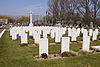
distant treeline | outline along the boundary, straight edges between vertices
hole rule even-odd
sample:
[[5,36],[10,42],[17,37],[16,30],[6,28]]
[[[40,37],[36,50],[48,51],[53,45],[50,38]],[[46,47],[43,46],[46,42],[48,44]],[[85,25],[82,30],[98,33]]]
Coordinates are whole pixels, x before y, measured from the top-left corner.
[[25,22],[29,22],[29,17],[25,16],[22,16],[17,19],[14,18],[9,16],[0,16],[0,19],[4,18],[8,19],[8,23],[18,23]]

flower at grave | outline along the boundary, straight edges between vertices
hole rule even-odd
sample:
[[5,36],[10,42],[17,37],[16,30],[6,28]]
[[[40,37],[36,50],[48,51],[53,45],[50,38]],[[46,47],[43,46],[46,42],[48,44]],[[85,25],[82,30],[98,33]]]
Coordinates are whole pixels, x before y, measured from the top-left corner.
[[47,59],[48,57],[46,53],[42,53],[41,56],[42,58]]

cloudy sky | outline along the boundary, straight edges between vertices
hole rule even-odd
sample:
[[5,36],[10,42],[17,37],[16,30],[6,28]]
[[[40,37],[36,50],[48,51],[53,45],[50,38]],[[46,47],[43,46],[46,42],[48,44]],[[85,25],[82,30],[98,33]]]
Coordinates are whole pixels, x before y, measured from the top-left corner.
[[7,15],[12,16],[16,16],[27,15],[25,16],[29,15],[30,10],[32,10],[33,14],[38,15],[45,15],[46,13],[46,9],[48,8],[47,4],[48,0],[0,0],[0,15]]

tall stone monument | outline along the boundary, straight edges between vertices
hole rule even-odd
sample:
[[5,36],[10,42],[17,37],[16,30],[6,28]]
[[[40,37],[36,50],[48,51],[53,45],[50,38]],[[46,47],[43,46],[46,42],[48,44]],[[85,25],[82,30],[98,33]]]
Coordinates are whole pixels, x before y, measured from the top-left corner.
[[32,21],[32,11],[30,11],[30,22],[29,26],[32,27],[33,26]]

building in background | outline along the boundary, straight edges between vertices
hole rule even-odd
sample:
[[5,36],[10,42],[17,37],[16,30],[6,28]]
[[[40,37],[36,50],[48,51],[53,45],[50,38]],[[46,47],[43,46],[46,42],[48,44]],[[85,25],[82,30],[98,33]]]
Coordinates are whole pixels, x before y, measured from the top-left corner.
[[6,27],[4,26],[8,24],[8,19],[0,19],[0,28]]

